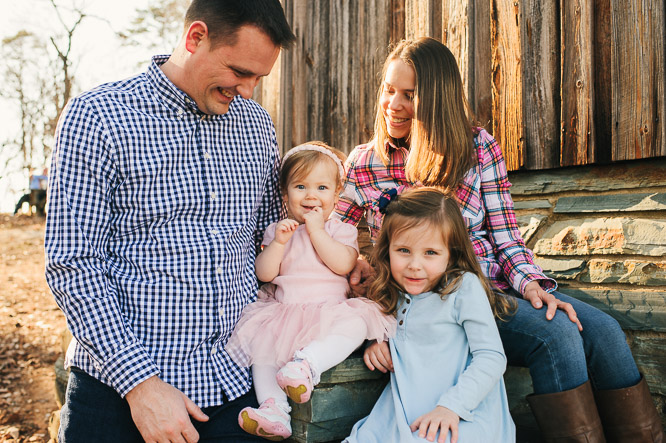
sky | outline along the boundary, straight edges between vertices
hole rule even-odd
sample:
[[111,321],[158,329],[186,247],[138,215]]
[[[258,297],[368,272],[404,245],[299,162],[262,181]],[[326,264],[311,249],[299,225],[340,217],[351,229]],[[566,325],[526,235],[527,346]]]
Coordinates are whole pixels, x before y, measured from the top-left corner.
[[[147,6],[149,0],[56,0],[57,5],[68,6],[74,1],[89,15],[105,18],[101,20],[89,17],[77,29],[72,50],[78,63],[75,67],[75,74],[79,90],[84,91],[104,82],[117,80],[128,77],[144,70],[155,50],[147,48],[131,48],[121,47],[115,32],[125,29],[136,15],[136,9]],[[15,35],[18,30],[24,29],[38,33],[44,33],[51,29],[59,29],[53,9],[48,0],[0,0],[0,38]],[[9,175],[0,174],[0,213],[13,213],[15,203],[28,188],[28,177],[21,173]],[[18,119],[11,111],[17,106],[0,97],[0,139],[5,139],[9,133],[15,133]],[[0,158],[0,165],[5,163]]]

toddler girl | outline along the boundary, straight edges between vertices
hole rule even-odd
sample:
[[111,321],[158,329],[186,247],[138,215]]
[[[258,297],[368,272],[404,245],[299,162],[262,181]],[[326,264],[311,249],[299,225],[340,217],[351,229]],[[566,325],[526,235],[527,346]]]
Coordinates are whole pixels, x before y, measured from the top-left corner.
[[473,250],[457,202],[434,188],[415,188],[395,198],[395,193],[387,195],[392,201],[380,208],[386,215],[372,256],[378,274],[369,289],[369,297],[381,305],[387,314],[396,314],[398,323],[396,335],[381,346],[373,346],[366,349],[364,359],[369,369],[392,370],[391,379],[368,417],[357,422],[345,442],[350,443],[432,441],[445,442],[506,442],[515,441],[515,427],[510,415],[502,376],[507,364],[494,316],[502,317],[510,313],[511,307],[506,299],[494,293],[483,276]]
[[259,408],[244,408],[239,415],[239,425],[249,433],[273,440],[280,440],[291,435],[288,397],[297,403],[308,402],[314,385],[318,383],[320,374],[341,362],[367,339],[385,341],[395,331],[395,318],[382,313],[378,305],[365,298],[346,298],[349,291],[347,275],[353,268],[358,256],[357,231],[354,226],[329,218],[335,206],[342,185],[344,156],[322,142],[310,142],[291,149],[284,157],[280,177],[280,186],[289,217],[267,227],[263,242],[263,250],[256,259],[256,274],[259,280],[272,283],[260,289],[257,301],[246,306],[225,349],[236,363],[244,367],[251,366]]

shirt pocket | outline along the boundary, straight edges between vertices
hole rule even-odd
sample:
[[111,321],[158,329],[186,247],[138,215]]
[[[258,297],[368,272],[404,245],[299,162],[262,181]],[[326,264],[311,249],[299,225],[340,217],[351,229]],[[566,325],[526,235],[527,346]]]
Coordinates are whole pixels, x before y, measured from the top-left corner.
[[462,183],[459,187],[456,193],[460,206],[463,217],[470,220],[476,219],[482,210],[482,203],[480,193],[481,177],[476,168],[472,168],[465,175]]

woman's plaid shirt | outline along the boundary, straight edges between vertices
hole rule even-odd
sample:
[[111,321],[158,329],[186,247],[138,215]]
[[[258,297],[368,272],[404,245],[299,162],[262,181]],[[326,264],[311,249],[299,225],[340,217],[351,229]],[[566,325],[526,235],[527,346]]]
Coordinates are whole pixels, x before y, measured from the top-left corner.
[[[494,138],[480,127],[474,141],[477,152],[478,164],[468,171],[457,193],[463,217],[467,225],[469,236],[484,273],[498,288],[505,289],[512,287],[521,293],[528,282],[539,279],[543,288],[551,291],[557,287],[555,281],[546,277],[539,266],[534,264],[532,253],[525,245],[520,235],[510,194],[506,167],[500,147]],[[405,164],[409,150],[388,144],[389,164],[385,166],[374,151],[374,145],[370,143],[355,148],[349,156],[346,163],[347,174],[340,200],[336,208],[336,214],[345,222],[357,224],[365,214],[373,241],[377,237],[382,218],[377,203],[382,191],[395,187],[400,192],[414,185],[405,177]]]

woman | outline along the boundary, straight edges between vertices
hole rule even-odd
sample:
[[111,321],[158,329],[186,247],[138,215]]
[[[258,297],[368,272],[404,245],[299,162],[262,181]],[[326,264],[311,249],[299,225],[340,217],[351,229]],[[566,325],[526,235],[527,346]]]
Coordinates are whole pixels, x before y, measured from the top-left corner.
[[[518,231],[506,168],[499,145],[484,129],[473,126],[456,61],[448,48],[433,38],[401,42],[391,53],[384,64],[383,82],[380,86],[374,138],[367,144],[356,147],[347,160],[347,178],[336,212],[344,222],[357,223],[365,214],[373,241],[382,222],[379,199],[418,185],[434,186],[456,194],[476,253],[484,273],[498,289],[515,301],[516,308],[512,317],[497,322],[509,365],[529,367],[535,392],[527,399],[547,441],[568,437],[573,441],[604,441],[604,431],[609,441],[662,441],[661,423],[644,380],[639,373],[621,328],[610,316],[580,301],[555,291],[557,284],[535,264]],[[391,369],[390,355],[385,344],[373,344],[381,351],[372,353],[371,365],[382,370]],[[352,286],[369,273],[369,264],[361,261],[351,277]]]

